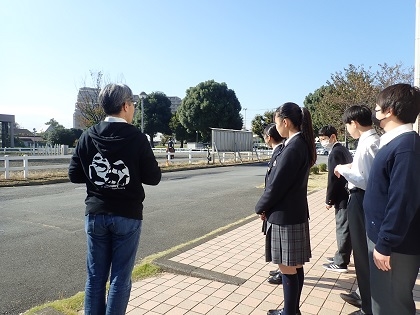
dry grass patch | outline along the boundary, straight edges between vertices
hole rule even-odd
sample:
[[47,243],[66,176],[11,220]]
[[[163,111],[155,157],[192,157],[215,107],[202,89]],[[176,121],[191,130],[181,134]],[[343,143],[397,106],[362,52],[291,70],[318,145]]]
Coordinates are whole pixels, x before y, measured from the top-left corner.
[[10,178],[5,180],[3,172],[0,176],[0,187],[20,186],[25,185],[37,185],[50,184],[68,181],[67,169],[52,169],[50,170],[35,170],[29,172],[28,178],[24,179],[23,176],[23,171],[14,171],[9,174]]
[[323,189],[327,187],[327,184],[328,172],[320,172],[317,174],[311,174],[309,175],[308,186],[308,192],[312,192],[317,191],[321,189]]

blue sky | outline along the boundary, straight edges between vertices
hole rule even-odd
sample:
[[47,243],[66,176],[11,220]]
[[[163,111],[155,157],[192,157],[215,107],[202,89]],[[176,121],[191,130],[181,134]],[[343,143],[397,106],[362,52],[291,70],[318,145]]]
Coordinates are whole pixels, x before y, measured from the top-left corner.
[[169,96],[184,97],[188,88],[210,79],[227,84],[236,94],[241,103],[248,128],[253,117],[291,100],[302,106],[304,98],[328,81],[333,73],[344,70],[350,64],[376,69],[377,65],[402,63],[405,69],[414,65],[415,15],[415,0],[355,0],[351,1],[329,0],[128,0],[115,1],[65,0],[0,0],[0,114],[15,114],[17,123],[28,129],[38,128],[52,117],[67,128],[72,127],[72,119],[78,88],[85,85],[92,86],[89,71],[102,71],[109,82],[124,82],[131,87],[134,93],[160,91]]

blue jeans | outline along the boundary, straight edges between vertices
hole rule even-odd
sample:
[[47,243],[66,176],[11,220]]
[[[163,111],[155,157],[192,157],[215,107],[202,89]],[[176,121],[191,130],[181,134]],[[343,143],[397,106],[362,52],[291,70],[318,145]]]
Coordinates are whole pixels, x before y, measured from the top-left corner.
[[[85,289],[85,315],[124,315],[129,299],[131,288],[131,276],[135,261],[140,236],[142,221],[118,216],[103,214],[90,214],[85,217],[85,229],[87,237],[87,277]],[[110,286],[106,302],[106,284],[110,274]]]

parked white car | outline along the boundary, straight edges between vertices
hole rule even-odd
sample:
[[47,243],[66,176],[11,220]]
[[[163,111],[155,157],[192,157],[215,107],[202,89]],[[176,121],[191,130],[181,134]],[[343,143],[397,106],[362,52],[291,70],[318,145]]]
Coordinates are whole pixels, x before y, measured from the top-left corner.
[[320,149],[316,149],[317,154],[322,155],[328,155],[329,153],[329,152],[327,149],[323,148],[318,148]]
[[329,151],[322,146],[321,143],[317,142],[316,143],[316,150],[317,154],[322,155],[328,155],[329,153]]

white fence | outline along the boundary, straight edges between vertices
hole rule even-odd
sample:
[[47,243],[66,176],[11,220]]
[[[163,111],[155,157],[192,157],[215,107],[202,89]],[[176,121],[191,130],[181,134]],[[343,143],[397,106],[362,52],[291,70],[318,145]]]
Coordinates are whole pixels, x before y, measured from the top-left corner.
[[157,158],[160,156],[165,157],[167,161],[166,164],[174,164],[179,163],[181,164],[186,162],[186,158],[188,159],[188,163],[191,164],[195,161],[207,161],[208,164],[213,163],[219,163],[223,164],[225,163],[232,162],[236,163],[239,162],[251,161],[265,159],[271,157],[272,150],[260,150],[241,152],[214,152],[210,149],[193,150],[189,149],[176,149],[174,153],[166,152],[166,149],[153,149],[154,153]]
[[[206,149],[199,150],[183,149],[176,149],[174,153],[166,152],[166,149],[153,149],[157,161],[167,165],[172,164],[177,164],[209,163],[219,163],[223,164],[231,161],[238,162],[250,161],[264,159],[270,157],[272,152],[271,150],[259,150],[251,152],[225,152],[218,154]],[[67,169],[70,161],[71,155],[62,155],[46,155],[42,156],[18,155],[9,156],[9,155],[0,156],[0,175],[4,172],[4,179],[10,179],[11,172],[23,172],[23,179],[28,178],[29,172],[35,170]],[[42,163],[42,165],[30,165],[31,163],[35,164],[40,160],[51,160],[51,164]]]
[[[66,156],[62,155],[63,159],[67,159],[69,161],[64,164],[56,164],[46,165],[30,166],[28,161],[45,160],[56,160],[60,157],[56,155],[54,156],[29,156],[25,155],[21,156],[11,156],[5,155],[4,157],[0,157],[0,161],[4,161],[4,166],[0,168],[0,172],[4,172],[4,179],[10,179],[10,171],[23,171],[23,178],[27,178],[29,174],[29,170],[38,170],[59,169],[68,168],[69,165],[70,155]],[[22,163],[21,166],[10,166],[10,161],[17,161]]]
[[0,153],[7,154],[16,154],[39,155],[59,155],[72,154],[74,149],[70,148],[66,145],[59,145],[57,144],[52,146],[50,145],[34,147],[30,147],[20,148],[19,147],[13,148],[0,148]]

